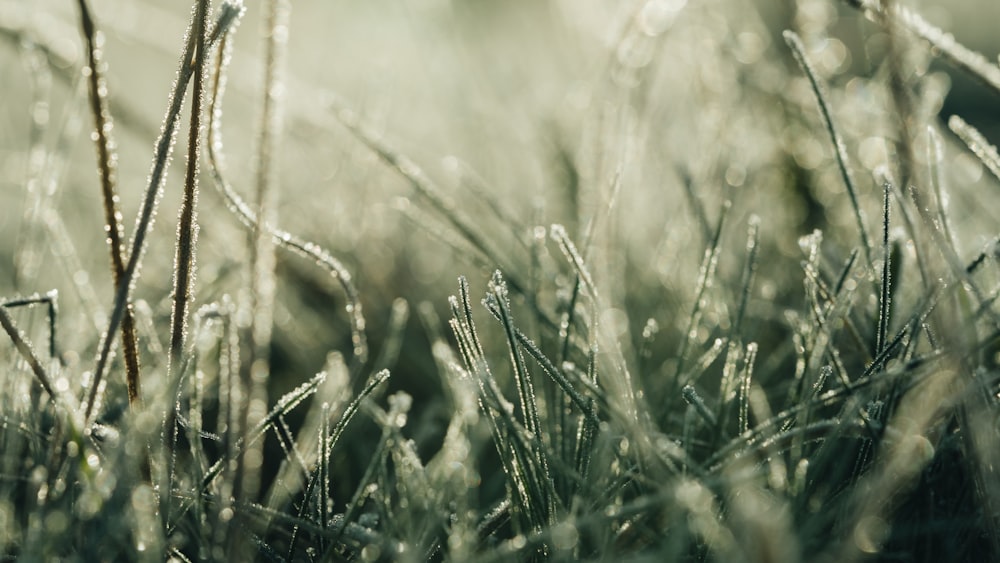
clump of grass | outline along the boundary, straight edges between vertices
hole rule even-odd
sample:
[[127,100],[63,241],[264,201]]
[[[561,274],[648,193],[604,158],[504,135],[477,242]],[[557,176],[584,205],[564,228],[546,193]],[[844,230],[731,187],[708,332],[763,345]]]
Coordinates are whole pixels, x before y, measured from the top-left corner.
[[[0,301],[5,390],[0,397],[0,553],[11,559],[362,561],[652,560],[731,561],[991,560],[1000,555],[997,428],[998,344],[996,233],[985,202],[959,221],[952,207],[974,189],[965,171],[971,161],[1000,177],[1000,159],[988,138],[956,115],[946,122],[958,139],[942,136],[937,116],[925,116],[921,72],[903,54],[927,49],[994,88],[999,69],[902,5],[848,1],[893,35],[884,60],[854,79],[876,94],[862,108],[808,38],[835,29],[807,21],[810,35],[784,31],[788,52],[768,47],[761,34],[685,2],[645,2],[622,8],[606,33],[614,45],[590,77],[572,80],[571,113],[555,117],[560,139],[555,162],[537,167],[502,145],[503,167],[479,174],[462,161],[488,162],[484,146],[445,161],[460,172],[456,187],[440,180],[420,148],[408,155],[402,125],[331,92],[304,118],[295,89],[314,91],[287,72],[296,23],[285,0],[263,5],[264,54],[252,161],[229,170],[240,143],[223,144],[223,115],[240,117],[239,98],[223,100],[232,60],[247,56],[232,34],[241,19],[258,15],[236,0],[193,2],[174,83],[139,202],[124,201],[126,148],[114,142],[149,130],[114,86],[98,15],[82,0],[72,22],[82,30],[84,62],[78,63],[40,32],[0,18],[3,36],[37,43],[27,67],[40,84],[48,71],[75,85],[76,68],[86,68],[80,92],[63,103],[91,116],[98,175],[55,187],[66,193],[97,183],[104,231],[111,251],[110,269],[93,269],[51,192],[26,198],[29,234],[16,239],[13,294],[48,293]],[[382,182],[400,192],[409,222],[391,238],[399,253],[348,252],[315,227],[334,220],[338,198],[367,199]],[[309,144],[335,136],[354,195],[309,193],[308,217],[277,212],[298,177],[287,163],[307,120]],[[712,163],[662,163],[664,147],[680,158],[705,147],[699,130],[672,132],[657,126],[664,115],[693,128],[689,106],[673,107],[673,95],[706,97],[705,116],[751,131],[740,156],[719,149]],[[153,229],[183,112],[188,111],[187,159],[172,254],[156,246]],[[19,151],[46,150],[46,119],[34,115],[30,137]],[[50,160],[71,167],[72,128],[65,125]],[[692,68],[669,55],[688,41],[688,28],[700,30]],[[854,149],[877,135],[895,135],[882,159]],[[538,185],[521,189],[502,169],[537,168]],[[316,341],[332,342],[323,363],[303,369]],[[285,251],[304,257],[320,283],[281,259]],[[135,228],[126,244],[122,213],[138,204]],[[440,276],[458,280],[454,295],[438,295]],[[420,261],[447,252],[437,277]],[[881,217],[881,237],[868,238],[868,216]],[[650,221],[662,235],[651,246],[643,233]],[[403,282],[386,286],[371,282],[387,272]],[[56,306],[57,286],[75,289]],[[441,239],[425,240],[411,231],[414,225]],[[156,284],[156,272],[169,273],[173,284]],[[763,60],[787,53],[787,66]],[[70,275],[40,265],[56,260]],[[851,112],[878,115],[871,124]]]

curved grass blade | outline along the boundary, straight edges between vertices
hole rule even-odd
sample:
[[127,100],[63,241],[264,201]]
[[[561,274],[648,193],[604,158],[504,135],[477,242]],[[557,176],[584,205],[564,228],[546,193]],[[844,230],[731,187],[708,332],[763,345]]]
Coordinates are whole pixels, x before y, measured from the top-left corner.
[[352,280],[352,276],[339,260],[318,244],[304,240],[271,224],[261,225],[256,212],[248,205],[227,180],[225,172],[222,132],[222,105],[226,84],[226,70],[230,56],[231,44],[227,35],[222,35],[220,47],[215,64],[214,80],[209,103],[208,154],[209,169],[213,177],[215,188],[221,193],[228,208],[239,220],[242,225],[250,230],[261,229],[268,231],[274,242],[283,248],[311,261],[323,269],[341,286],[346,298],[346,310],[350,319],[354,360],[351,371],[356,373],[367,362],[369,353],[366,332],[366,325],[359,294]]

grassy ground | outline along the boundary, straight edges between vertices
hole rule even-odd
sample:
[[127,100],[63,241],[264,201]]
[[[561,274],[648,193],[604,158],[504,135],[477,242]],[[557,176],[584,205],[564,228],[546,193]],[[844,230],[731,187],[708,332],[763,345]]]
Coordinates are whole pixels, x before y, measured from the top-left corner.
[[949,13],[923,3],[803,0],[782,7],[742,2],[411,1],[195,3],[48,1],[0,3],[0,378],[0,554],[23,560],[438,560],[983,561],[1000,557],[998,232],[1000,159],[991,144],[1000,66],[963,44],[989,49],[960,17],[996,9],[968,1]]

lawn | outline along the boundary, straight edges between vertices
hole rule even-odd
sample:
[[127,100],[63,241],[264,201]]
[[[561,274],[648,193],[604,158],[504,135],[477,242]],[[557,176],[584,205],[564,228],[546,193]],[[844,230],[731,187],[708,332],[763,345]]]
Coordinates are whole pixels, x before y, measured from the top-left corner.
[[851,0],[741,1],[449,0],[298,1],[0,0],[0,556],[36,561],[827,561],[986,561],[1000,559],[1000,158],[991,140],[1000,137],[1000,68],[992,25],[1000,15],[992,1]]

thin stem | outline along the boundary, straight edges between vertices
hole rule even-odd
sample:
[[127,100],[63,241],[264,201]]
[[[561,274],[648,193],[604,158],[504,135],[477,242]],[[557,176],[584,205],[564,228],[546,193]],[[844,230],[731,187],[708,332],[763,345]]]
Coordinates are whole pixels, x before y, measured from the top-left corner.
[[874,271],[873,249],[866,230],[854,180],[848,164],[848,157],[845,144],[834,124],[833,118],[825,94],[825,87],[806,56],[805,47],[797,34],[789,29],[782,34],[797,62],[809,80],[820,110],[825,125],[834,147],[840,173],[849,195],[857,224],[868,267]]
[[58,290],[53,290],[44,295],[35,295],[23,298],[4,300],[0,300],[0,308],[10,308],[43,304],[47,305],[47,312],[49,333],[48,346],[48,351],[50,359],[56,359],[59,355],[57,348],[57,341],[56,334],[57,328],[56,319],[58,312]]
[[194,32],[196,44],[195,57],[192,63],[194,67],[194,82],[189,127],[187,164],[177,236],[174,270],[173,304],[171,326],[170,353],[168,363],[168,375],[178,367],[187,331],[187,316],[188,304],[192,297],[192,282],[194,273],[197,236],[197,207],[202,108],[207,41],[206,36],[208,0],[199,0],[195,20]]
[[[189,26],[174,88],[168,99],[168,107],[161,132],[156,144],[152,168],[133,236],[128,261],[115,294],[114,302],[107,329],[102,337],[85,412],[85,422],[88,426],[98,397],[98,391],[111,354],[111,350],[114,340],[111,335],[118,331],[123,321],[132,290],[138,275],[147,237],[151,229],[156,208],[159,201],[174,143],[177,126],[185,92],[194,70],[191,64],[194,54],[193,21]],[[243,9],[237,3],[225,3],[213,31],[212,37],[220,36],[236,19],[235,15]],[[206,48],[211,48],[212,42]]]
[[883,217],[883,258],[879,307],[878,330],[876,346],[876,355],[881,355],[885,350],[890,311],[891,291],[891,249],[889,243],[890,192],[892,188],[888,181],[884,186]]
[[4,307],[0,307],[0,325],[8,335],[18,352],[28,364],[40,384],[46,392],[51,396],[53,400],[57,400],[57,396],[47,373],[34,351],[14,324]]
[[865,11],[868,18],[874,20],[878,18],[890,19],[933,46],[932,53],[971,75],[990,88],[996,93],[1000,95],[1000,68],[980,53],[972,50],[959,43],[952,35],[932,25],[916,12],[895,2],[888,7],[876,0],[845,0],[849,5]]
[[[113,127],[112,117],[108,108],[108,99],[101,48],[104,39],[96,28],[86,0],[79,0],[80,21],[87,48],[87,74],[91,111],[95,124],[98,171],[100,177],[105,217],[105,227],[112,265],[112,278],[116,289],[121,285],[125,270],[124,257],[124,231],[116,186],[117,180],[117,158],[115,142],[112,137]],[[129,404],[135,407],[140,401],[139,373],[140,367],[134,313],[127,302],[121,329]]]
[[[239,429],[250,428],[266,417],[267,385],[270,373],[270,355],[275,287],[275,248],[270,232],[263,226],[276,224],[276,198],[277,168],[276,149],[280,141],[282,125],[281,92],[284,87],[283,72],[291,7],[289,0],[270,0],[267,4],[263,31],[266,37],[265,70],[261,86],[263,96],[260,118],[260,131],[257,145],[256,196],[256,214],[258,221],[253,229],[250,244],[250,271],[249,298],[243,314],[250,317],[240,325],[241,340],[247,343],[245,360],[241,361],[239,377],[248,395],[239,406]],[[234,491],[238,501],[253,502],[259,494],[261,462],[264,445],[248,443],[238,456]],[[249,544],[241,540],[247,533],[238,526],[231,531],[230,545],[236,549],[237,558],[250,559]]]
[[201,121],[207,42],[207,27],[210,0],[198,0],[193,18],[194,59],[190,61],[194,71],[194,82],[189,127],[187,165],[177,236],[174,265],[173,305],[171,319],[171,334],[167,367],[167,414],[164,426],[165,444],[170,455],[166,489],[164,497],[165,515],[170,516],[170,492],[173,487],[176,456],[174,450],[177,434],[176,408],[171,402],[177,395],[184,367],[182,358],[187,328],[188,304],[191,298],[197,232],[196,215],[199,164],[199,150],[201,138]]

